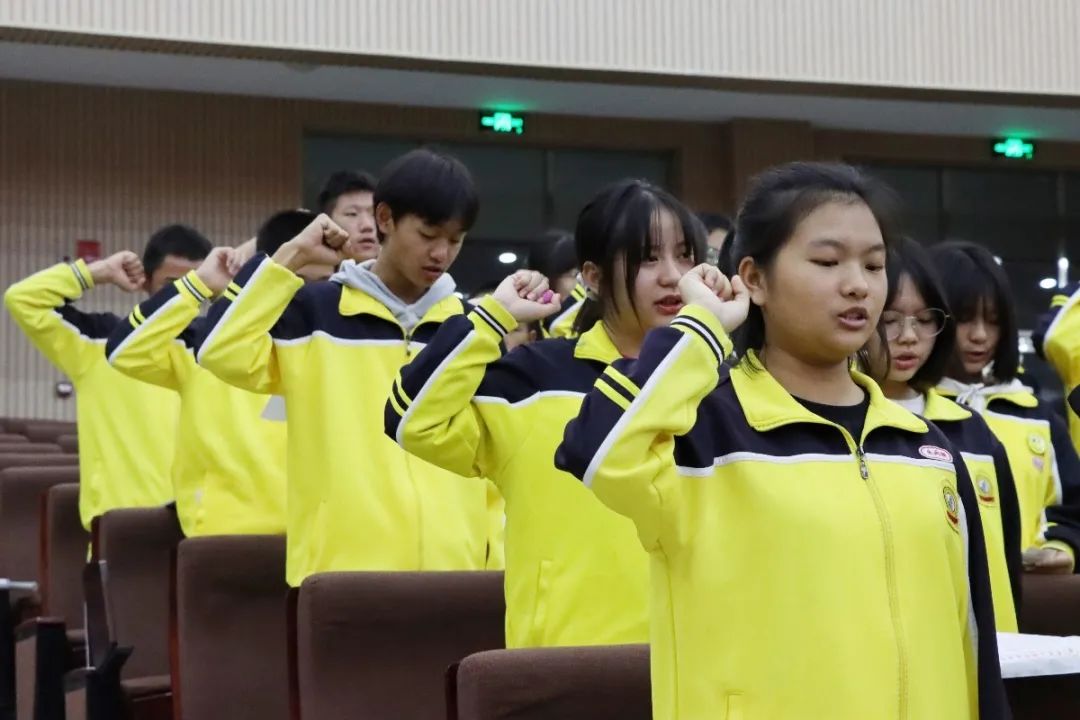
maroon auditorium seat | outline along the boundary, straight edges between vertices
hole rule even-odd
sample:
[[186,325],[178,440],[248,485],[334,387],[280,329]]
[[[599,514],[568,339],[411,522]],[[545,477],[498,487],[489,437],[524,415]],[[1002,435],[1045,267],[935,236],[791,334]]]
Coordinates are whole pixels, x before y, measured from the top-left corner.
[[[171,507],[111,510],[95,520],[93,560],[87,576],[86,600],[88,608],[87,635],[93,668],[68,680],[65,685],[69,717],[75,704],[86,702],[77,710],[93,720],[172,718],[169,645],[172,556],[182,536],[175,512]],[[94,569],[101,574],[95,580]]]
[[501,572],[355,573],[324,573],[309,577],[300,588],[295,617],[295,652],[291,653],[295,675],[294,711],[304,720],[351,720],[355,718],[407,718],[411,720],[443,720],[445,716],[445,670],[452,664],[472,653],[504,646],[504,620],[503,577]]
[[0,432],[0,444],[15,444],[28,443],[29,439],[24,435],[13,433]]
[[[1066,636],[1080,635],[1080,575],[1045,575],[1025,573],[1023,577],[1023,591],[1020,618],[1020,630],[1025,633]],[[1047,717],[1080,717],[1080,675],[1008,679],[1006,685],[1015,720],[1042,720]]]
[[[41,528],[41,497],[52,487],[59,484],[78,482],[78,468],[73,466],[62,467],[24,467],[16,466],[0,470],[0,577],[20,581],[37,581],[40,556]],[[15,697],[15,627],[22,622],[39,614],[40,600],[38,593],[14,593],[0,590],[0,711],[13,709]]]
[[72,483],[52,486],[41,501],[42,535],[38,577],[42,607],[41,616],[25,622],[16,631],[16,658],[17,704],[19,720],[62,720],[64,716],[63,681],[65,673],[82,664],[85,656],[85,635],[83,631],[82,577],[90,538],[81,523],[79,509],[79,485]]
[[76,433],[76,424],[72,422],[60,421],[33,421],[26,424],[22,434],[26,435],[32,442],[42,442],[55,443],[56,439],[62,435]]
[[22,442],[4,443],[0,444],[0,454],[18,453],[23,454],[54,454],[63,452],[60,446],[52,442]]
[[464,659],[448,673],[448,717],[454,720],[546,720],[553,717],[562,720],[651,720],[649,651],[647,644],[577,648],[550,648],[499,650],[478,653]]
[[0,471],[8,468],[21,467],[47,467],[52,466],[77,467],[79,460],[78,456],[60,453],[47,453],[43,454],[33,453],[2,453],[0,457]]
[[41,523],[40,513],[42,496],[52,487],[64,483],[78,483],[78,468],[73,466],[45,467],[15,467],[0,470],[0,577],[16,580],[38,580],[38,568],[40,557]]
[[174,716],[179,720],[289,720],[286,598],[289,590],[285,580],[285,536],[252,535],[185,538],[177,548],[175,639],[173,670]]
[[77,434],[66,434],[59,436],[56,440],[56,444],[60,446],[65,453],[78,454],[78,438]]

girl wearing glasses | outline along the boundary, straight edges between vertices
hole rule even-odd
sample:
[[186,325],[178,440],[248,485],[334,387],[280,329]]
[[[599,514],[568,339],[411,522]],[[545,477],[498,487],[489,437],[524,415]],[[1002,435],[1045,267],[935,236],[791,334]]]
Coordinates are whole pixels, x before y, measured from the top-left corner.
[[887,342],[887,354],[879,343],[871,357],[884,395],[909,410],[935,423],[961,453],[967,467],[978,501],[985,538],[997,630],[1017,633],[1016,608],[1018,604],[1020,571],[1020,527],[1016,491],[1005,450],[981,417],[938,393],[934,388],[942,379],[954,348],[956,330],[947,311],[948,304],[925,251],[914,241],[902,237],[891,248],[887,266],[888,298],[881,319],[881,330]]
[[1076,517],[1080,498],[1080,465],[1063,421],[1051,412],[1019,378],[1019,342],[1011,292],[1004,271],[986,248],[968,242],[951,242],[932,247],[930,256],[941,277],[949,279],[943,288],[956,323],[956,346],[939,390],[981,414],[1006,450],[1018,495],[1024,570],[1047,573],[1068,573],[1074,571],[1076,550],[1080,545],[1080,531],[1069,517]]

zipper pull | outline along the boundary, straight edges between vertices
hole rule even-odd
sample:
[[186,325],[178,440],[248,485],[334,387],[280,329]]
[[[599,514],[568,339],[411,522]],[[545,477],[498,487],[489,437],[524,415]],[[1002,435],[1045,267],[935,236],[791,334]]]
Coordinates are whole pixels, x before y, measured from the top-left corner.
[[865,452],[861,446],[856,449],[856,454],[858,459],[861,477],[865,481],[869,479],[869,471],[865,456]]

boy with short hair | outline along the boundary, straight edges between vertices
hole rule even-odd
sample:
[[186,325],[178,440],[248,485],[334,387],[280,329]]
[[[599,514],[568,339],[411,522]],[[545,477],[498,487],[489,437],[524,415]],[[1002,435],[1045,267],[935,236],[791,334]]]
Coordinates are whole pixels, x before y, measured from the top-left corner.
[[92,519],[113,508],[158,506],[173,500],[170,469],[173,460],[179,399],[175,393],[130,379],[109,366],[102,349],[111,331],[127,321],[111,313],[85,313],[71,305],[95,286],[111,284],[130,292],[143,289],[152,294],[198,265],[211,249],[210,242],[197,231],[182,225],[171,225],[157,230],[147,243],[142,260],[132,251],[122,251],[89,264],[82,260],[54,265],[11,286],[4,295],[5,305],[27,337],[50,362],[69,377],[76,389],[80,464],[80,519],[88,530]]
[[485,487],[435,467],[404,452],[383,433],[385,402],[398,371],[446,319],[464,311],[447,271],[477,215],[478,201],[470,174],[457,160],[421,149],[398,158],[387,168],[373,196],[381,249],[378,259],[360,263],[346,261],[330,281],[305,285],[294,271],[311,263],[336,263],[352,238],[324,214],[270,257],[260,253],[247,262],[210,313],[209,328],[198,352],[198,362],[228,382],[254,392],[283,395],[290,423],[288,442],[289,546],[303,545],[303,552],[290,552],[286,580],[295,587],[312,573],[339,570],[463,570],[484,568],[488,550]]
[[349,243],[346,249],[349,258],[361,263],[377,257],[379,249],[374,213],[373,195],[376,185],[375,177],[364,171],[342,170],[331,174],[327,179],[318,197],[319,209],[349,234]]
[[[235,249],[216,247],[198,268],[169,284],[133,310],[127,323],[118,324],[109,337],[105,352],[110,365],[137,380],[178,392],[181,400],[178,435],[178,451],[171,472],[178,518],[185,536],[237,534],[278,534],[286,531],[285,447],[287,434],[283,415],[273,412],[275,403],[270,396],[248,392],[227,384],[197,364],[194,357],[195,340],[201,336],[205,319],[199,316],[202,307],[225,289],[232,276],[229,268]],[[271,216],[259,230],[254,243],[258,251],[274,252],[316,217],[308,211],[284,211]],[[317,277],[327,277],[333,268],[301,268]]]

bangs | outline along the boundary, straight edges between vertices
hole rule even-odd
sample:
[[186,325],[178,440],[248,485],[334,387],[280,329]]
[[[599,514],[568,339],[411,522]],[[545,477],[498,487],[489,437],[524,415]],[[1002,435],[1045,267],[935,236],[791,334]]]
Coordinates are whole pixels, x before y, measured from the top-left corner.
[[419,181],[415,189],[417,196],[412,212],[429,225],[439,225],[452,220],[460,222],[465,230],[470,229],[475,222],[478,210],[478,204],[475,192],[471,186],[461,182],[452,167],[442,167]]
[[969,322],[975,318],[981,306],[986,311],[1000,312],[1007,302],[1007,292],[999,285],[994,276],[986,272],[968,256],[959,255],[948,269],[949,283],[944,287],[950,310],[957,322]]
[[395,220],[407,215],[415,215],[428,225],[440,225],[452,220],[460,222],[464,230],[469,230],[475,222],[479,207],[478,195],[469,171],[457,159],[420,148],[397,158],[383,171],[381,180],[374,192],[374,206],[384,203],[389,206]]

